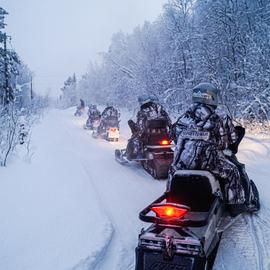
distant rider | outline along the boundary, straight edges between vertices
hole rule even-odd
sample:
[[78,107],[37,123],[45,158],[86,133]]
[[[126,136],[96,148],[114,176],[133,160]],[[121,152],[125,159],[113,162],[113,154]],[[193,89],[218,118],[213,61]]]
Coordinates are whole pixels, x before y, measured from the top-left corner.
[[81,116],[83,113],[85,108],[85,104],[84,100],[80,99],[80,103],[77,107],[76,109],[75,116]]
[[80,103],[79,107],[82,111],[85,107],[85,103],[83,99],[80,99]]
[[96,105],[90,105],[88,110],[88,114],[89,118],[93,118],[100,117],[101,115],[101,114]]
[[162,105],[159,104],[158,99],[154,96],[144,95],[137,98],[140,105],[140,109],[137,114],[136,124],[133,120],[129,120],[128,123],[132,133],[132,137],[130,138],[128,142],[126,154],[128,159],[142,158],[142,142],[144,133],[146,128],[146,124],[147,120],[161,118],[165,119],[169,128],[171,125],[171,121],[169,116],[165,110]]
[[99,119],[101,116],[101,114],[99,110],[98,110],[96,105],[89,105],[88,114],[88,118],[86,124],[87,127],[90,127],[93,120],[95,119]]
[[[174,125],[174,127],[177,144],[175,151],[174,159],[170,174],[172,175],[176,170],[207,170],[223,180],[225,192],[225,199],[232,213],[236,214],[246,210],[249,205],[248,197],[244,190],[241,180],[239,168],[235,163],[224,154],[224,150],[230,153],[229,149],[233,146],[234,150],[238,139],[236,131],[231,119],[228,115],[221,116],[217,114],[216,110],[218,103],[218,96],[219,92],[215,86],[209,83],[201,83],[194,88],[192,97],[193,103],[189,109],[180,117]],[[243,166],[241,169],[244,170]]]

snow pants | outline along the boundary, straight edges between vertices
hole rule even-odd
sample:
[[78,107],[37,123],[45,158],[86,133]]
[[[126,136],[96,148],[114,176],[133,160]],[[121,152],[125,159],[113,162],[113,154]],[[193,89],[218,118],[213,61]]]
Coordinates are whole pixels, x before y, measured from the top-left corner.
[[213,169],[209,170],[217,177],[221,178],[224,185],[225,197],[226,203],[229,204],[241,204],[245,203],[245,192],[242,183],[241,175],[240,174],[239,169],[236,164],[235,164],[224,156],[223,154],[219,154],[216,160],[216,165]]

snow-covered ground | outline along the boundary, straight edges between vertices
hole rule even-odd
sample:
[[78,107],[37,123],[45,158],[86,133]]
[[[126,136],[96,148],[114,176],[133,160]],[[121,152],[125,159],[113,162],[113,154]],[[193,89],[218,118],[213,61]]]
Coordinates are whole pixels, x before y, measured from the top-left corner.
[[[129,134],[126,122],[129,116],[126,112],[122,116],[121,128],[123,136],[119,143],[109,143],[105,141],[92,139],[90,132],[83,130],[84,118],[75,118],[72,110],[63,111],[51,110],[34,130],[33,135],[34,154],[31,163],[20,160],[14,161],[6,168],[0,168],[0,269],[8,270],[134,270],[134,249],[137,244],[137,237],[142,227],[147,225],[139,221],[138,212],[164,191],[166,182],[154,180],[138,166],[122,166],[114,161],[114,149],[124,147]],[[270,171],[270,138],[247,137],[242,144],[239,159],[247,164],[247,170],[258,186],[262,201],[262,211],[254,217],[244,216],[224,235],[218,256],[215,269],[246,270],[270,270],[270,195]]]

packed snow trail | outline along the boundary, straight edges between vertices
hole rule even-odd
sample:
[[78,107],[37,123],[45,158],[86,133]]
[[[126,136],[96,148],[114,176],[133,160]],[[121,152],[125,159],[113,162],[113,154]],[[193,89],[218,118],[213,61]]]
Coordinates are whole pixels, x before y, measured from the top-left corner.
[[0,264],[0,269],[11,270],[23,270],[106,269],[132,269],[134,264],[134,251],[137,241],[137,235],[143,225],[138,219],[139,211],[163,192],[165,185],[165,181],[155,181],[149,175],[139,168],[121,166],[114,161],[114,145],[101,140],[94,140],[89,132],[82,129],[83,121],[73,116],[73,110],[63,111],[53,110],[48,112],[42,122],[34,129],[33,136],[34,154],[31,164],[18,161],[6,168],[0,169]]
[[[106,215],[111,222],[114,230],[113,238],[104,257],[98,264],[95,269],[116,269],[121,270],[134,269],[134,252],[137,242],[137,237],[143,225],[138,219],[138,215],[139,211],[152,201],[164,191],[165,187],[165,181],[155,181],[145,172],[138,166],[120,166],[114,159],[114,149],[117,147],[123,147],[122,143],[109,143],[100,139],[93,139],[91,133],[82,129],[83,120],[74,118],[72,122],[68,117],[65,124],[67,128],[67,133],[76,141],[80,141],[76,153],[85,171],[89,177],[89,181],[92,183],[93,189],[99,198],[103,209],[106,209]],[[68,133],[68,130],[74,129],[74,124],[78,126],[77,132]]]
[[[73,116],[74,110],[65,111],[51,110],[33,132],[34,155],[31,164],[18,161],[8,167],[0,170],[0,269],[13,270],[134,270],[135,259],[134,254],[138,235],[142,227],[148,225],[139,221],[138,212],[163,193],[167,182],[154,180],[138,165],[123,166],[114,161],[114,148],[124,148],[129,134],[126,121],[129,117],[128,113],[122,113],[121,131],[124,136],[119,143],[109,143],[103,140],[93,139],[90,132],[82,129],[86,117],[78,118]],[[254,179],[261,193],[262,211],[253,217],[247,215],[240,219],[224,234],[215,266],[215,270],[270,270],[270,212],[269,208],[270,198],[269,168],[270,160],[270,139],[246,138],[242,144],[239,157],[241,161],[246,163],[249,175]]]
[[260,212],[252,216],[246,215],[236,222],[228,231],[224,233],[223,238],[217,258],[215,269],[229,270],[232,269],[236,270],[240,269],[257,270],[270,270],[270,172],[269,168],[270,164],[270,138],[259,138],[246,136],[240,147],[238,157],[240,161],[246,164],[246,168],[250,178],[254,180],[259,190],[262,207]]
[[[43,119],[42,123],[35,128],[33,136],[33,143],[36,147],[31,164],[20,162],[8,165],[9,167],[0,169],[0,269],[11,270],[37,270],[58,270],[67,269],[76,264],[84,257],[89,256],[88,265],[94,264],[96,259],[106,246],[112,234],[112,226],[98,203],[98,198],[80,164],[74,155],[74,142],[67,139],[62,122],[61,113],[57,111],[52,111]],[[100,236],[93,241],[93,233]],[[92,233],[89,228],[93,228]]]

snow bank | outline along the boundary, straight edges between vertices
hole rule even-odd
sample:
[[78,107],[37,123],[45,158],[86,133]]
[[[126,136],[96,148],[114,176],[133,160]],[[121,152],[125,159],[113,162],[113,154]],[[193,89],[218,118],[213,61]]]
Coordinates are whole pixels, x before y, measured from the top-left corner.
[[0,269],[11,270],[25,269],[30,270],[68,269],[73,265],[92,254],[91,259],[95,259],[102,250],[111,237],[112,231],[111,225],[99,204],[90,182],[81,165],[74,155],[72,148],[76,147],[76,142],[72,142],[65,127],[56,112],[52,111],[46,116],[42,124],[36,127],[33,134],[33,144],[37,147],[31,164],[18,161],[7,168],[0,168]]

